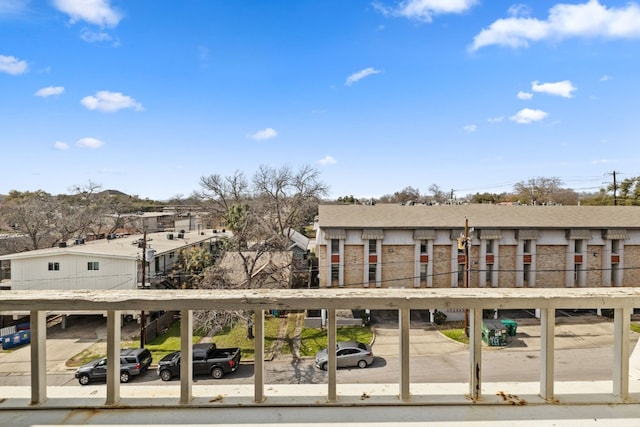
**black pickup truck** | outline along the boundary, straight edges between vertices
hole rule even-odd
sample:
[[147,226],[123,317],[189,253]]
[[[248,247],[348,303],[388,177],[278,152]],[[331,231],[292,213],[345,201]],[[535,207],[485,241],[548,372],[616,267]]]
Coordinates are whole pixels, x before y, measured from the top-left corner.
[[[241,356],[239,348],[216,348],[216,344],[197,344],[193,346],[193,375],[210,375],[216,379],[220,379],[227,373],[233,372],[239,367]],[[180,375],[180,351],[168,354],[158,362],[157,373],[163,381],[169,381],[172,377]]]

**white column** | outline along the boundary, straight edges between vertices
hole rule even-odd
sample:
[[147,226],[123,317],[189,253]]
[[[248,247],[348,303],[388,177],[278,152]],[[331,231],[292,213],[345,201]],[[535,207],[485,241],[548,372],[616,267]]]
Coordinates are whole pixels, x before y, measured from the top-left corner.
[[540,351],[541,362],[540,367],[540,394],[543,399],[548,400],[553,399],[554,393],[554,374],[555,320],[555,309],[542,309],[540,319],[541,346]]
[[326,271],[326,286],[327,288],[332,287],[332,243],[331,238],[327,240],[326,250],[326,254],[327,264],[325,269]]
[[614,308],[614,352],[613,393],[614,395],[622,399],[627,399],[629,396],[629,349],[630,327],[630,320],[631,310],[628,308]]
[[426,286],[428,287],[432,287],[433,285],[433,267],[434,263],[433,256],[434,240],[428,240],[428,254],[427,275]]
[[47,386],[46,379],[46,311],[30,311],[30,328],[31,376],[31,404],[40,404],[47,400],[46,390]]
[[602,273],[601,271],[602,279],[602,286],[608,287],[611,286],[616,286],[611,280],[612,275],[611,272],[612,264],[611,260],[612,254],[612,240],[605,240],[603,249],[602,254]]
[[121,311],[108,310],[107,315],[107,390],[106,405],[116,405],[120,399],[120,353],[121,331]]
[[193,368],[193,363],[185,363],[185,361],[191,361],[193,357],[192,337],[193,333],[193,314],[192,310],[181,310],[180,315],[180,342],[181,354],[180,377],[180,404],[186,404],[192,401]]
[[254,369],[254,401],[258,403],[265,401],[264,388],[264,310],[254,310],[255,317],[254,322],[255,329],[254,340],[254,352],[255,356]]
[[421,253],[420,249],[421,245],[421,240],[414,240],[414,287],[421,287],[420,270],[421,263],[420,260]]
[[481,356],[482,334],[482,309],[480,308],[469,310],[469,318],[470,322],[469,329],[469,337],[470,341],[469,345],[470,361],[470,396],[473,401],[478,401],[481,397]]
[[458,273],[457,275],[458,267],[458,255],[457,242],[453,241],[451,245],[451,260],[452,265],[450,270],[457,273],[451,274],[451,287],[458,287]]
[[382,249],[382,239],[377,239],[376,242],[376,287],[381,287],[382,285]]
[[336,348],[337,343],[336,340],[336,309],[331,307],[328,311],[328,326],[327,330],[328,338],[327,357],[328,355],[328,402],[337,402],[337,393],[336,389],[337,385],[337,371]]
[[344,286],[344,257],[345,259],[344,250],[344,245],[345,241],[341,238],[339,241],[339,286]]
[[400,381],[400,388],[399,392],[401,400],[406,401],[410,400],[410,318],[410,309],[399,309],[399,336],[400,334],[399,348],[401,376]]
[[618,256],[619,254],[618,272],[615,283],[613,283],[613,286],[623,286],[625,268],[624,270],[624,255],[625,249],[624,240],[620,240],[619,249]]
[[518,240],[517,243],[516,251],[515,268],[518,273],[516,274],[515,287],[523,287],[524,283],[524,240]]
[[365,288],[369,287],[369,247],[368,240],[364,240],[363,249],[363,281],[363,285]]
[[478,266],[479,274],[479,287],[483,288],[486,287],[486,275],[485,271],[487,266],[486,259],[487,252],[486,251],[486,241],[480,239],[479,254]]

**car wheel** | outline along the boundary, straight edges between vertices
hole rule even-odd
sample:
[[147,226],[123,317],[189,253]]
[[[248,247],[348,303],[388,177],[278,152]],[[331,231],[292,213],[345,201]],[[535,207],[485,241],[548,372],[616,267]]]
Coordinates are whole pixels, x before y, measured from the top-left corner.
[[129,381],[130,377],[129,373],[125,371],[122,371],[120,374],[120,382],[122,383],[126,383]]
[[78,380],[80,385],[86,385],[90,382],[90,378],[88,374],[83,374],[79,376]]
[[325,371],[326,371],[328,366],[327,363],[328,362],[325,362],[321,364],[321,369]]
[[359,360],[357,366],[360,368],[366,368],[368,365],[366,361],[364,360]]
[[169,381],[172,377],[172,375],[170,371],[168,370],[162,370],[160,373],[160,378],[164,381]]
[[224,372],[222,368],[218,367],[214,367],[211,372],[213,378],[216,379],[220,379],[224,376]]

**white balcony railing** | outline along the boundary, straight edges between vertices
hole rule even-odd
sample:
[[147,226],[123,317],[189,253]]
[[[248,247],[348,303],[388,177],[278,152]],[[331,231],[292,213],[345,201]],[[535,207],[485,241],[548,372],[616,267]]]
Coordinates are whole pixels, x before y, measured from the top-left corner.
[[[640,288],[525,289],[458,289],[390,289],[252,290],[235,291],[183,290],[95,291],[2,291],[0,311],[29,311],[31,316],[31,368],[30,401],[12,400],[10,396],[0,396],[0,412],[5,409],[31,410],[41,408],[49,400],[46,373],[46,312],[107,311],[107,355],[109,359],[106,396],[102,401],[82,401],[82,407],[112,408],[137,406],[134,401],[121,401],[119,375],[119,351],[120,347],[121,311],[144,310],[181,311],[181,345],[184,360],[191,360],[192,310],[255,310],[255,358],[253,391],[252,396],[230,402],[210,400],[204,406],[231,407],[265,407],[301,405],[314,407],[359,406],[436,406],[444,404],[473,405],[504,405],[512,404],[482,395],[482,345],[481,334],[483,309],[541,309],[540,379],[535,404],[552,406],[562,402],[580,405],[640,405],[640,395],[630,392],[629,344],[630,338],[630,318],[633,307],[640,307]],[[399,309],[399,351],[400,371],[396,392],[381,398],[365,399],[338,392],[336,365],[335,352],[329,352],[328,384],[319,386],[324,391],[305,400],[297,387],[288,389],[292,395],[288,398],[280,393],[276,398],[266,395],[264,376],[264,312],[269,309],[299,310],[322,307],[328,310],[328,348],[334,348],[336,341],[336,309]],[[452,403],[432,394],[422,396],[416,392],[419,388],[410,389],[410,331],[409,326],[410,310],[423,310],[428,308],[468,309],[470,322],[469,379],[463,393]],[[556,382],[554,378],[554,344],[555,310],[560,309],[582,309],[605,308],[614,309],[613,366],[609,393],[581,393],[566,399],[556,393]],[[146,395],[139,405],[148,407],[194,407],[192,364],[184,363],[181,367],[179,396],[173,402]],[[57,407],[76,408],[80,405],[76,399],[57,401]]]

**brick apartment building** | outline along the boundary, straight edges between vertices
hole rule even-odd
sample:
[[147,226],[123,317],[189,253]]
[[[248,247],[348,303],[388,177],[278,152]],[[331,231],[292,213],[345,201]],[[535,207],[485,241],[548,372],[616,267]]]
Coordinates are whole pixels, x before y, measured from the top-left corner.
[[[506,206],[477,204],[445,206],[379,204],[375,205],[320,205],[318,218],[316,252],[319,259],[319,287],[372,288],[444,288],[465,286],[485,288],[550,287],[579,287],[640,286],[640,208],[628,206]],[[468,238],[464,240],[466,219],[468,222]],[[465,251],[469,252],[469,262],[465,263]]]

